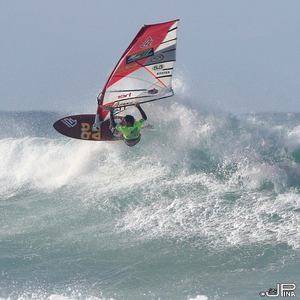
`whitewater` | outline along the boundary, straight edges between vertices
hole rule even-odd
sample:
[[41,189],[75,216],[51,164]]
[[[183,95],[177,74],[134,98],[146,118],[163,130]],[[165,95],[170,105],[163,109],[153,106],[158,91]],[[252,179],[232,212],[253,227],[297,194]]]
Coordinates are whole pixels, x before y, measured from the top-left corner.
[[51,126],[67,112],[0,112],[0,299],[195,299],[199,300],[224,299],[259,299],[259,293],[275,286],[277,282],[300,282],[300,164],[300,113],[267,113],[240,115],[202,110],[187,104],[179,96],[173,101],[144,105],[153,129],[144,131],[141,142],[132,149],[120,142],[89,142],[69,139],[58,134]]

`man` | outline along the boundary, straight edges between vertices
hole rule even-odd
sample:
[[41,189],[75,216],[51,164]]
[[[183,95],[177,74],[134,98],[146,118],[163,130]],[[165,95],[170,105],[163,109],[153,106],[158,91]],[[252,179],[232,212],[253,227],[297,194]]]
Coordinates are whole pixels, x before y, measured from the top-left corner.
[[134,117],[130,115],[126,115],[122,120],[120,124],[116,124],[113,113],[113,108],[110,109],[110,121],[112,129],[114,129],[121,133],[123,137],[124,142],[129,146],[133,146],[137,144],[140,140],[141,136],[140,132],[143,124],[147,119],[147,117],[145,113],[139,104],[138,103],[134,106],[136,106],[141,114],[142,118],[138,121],[136,121]]

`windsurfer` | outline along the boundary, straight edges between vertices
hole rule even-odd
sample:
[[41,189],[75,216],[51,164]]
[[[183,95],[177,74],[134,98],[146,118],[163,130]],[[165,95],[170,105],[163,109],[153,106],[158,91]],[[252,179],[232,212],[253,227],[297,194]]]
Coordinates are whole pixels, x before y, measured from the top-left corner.
[[141,131],[142,126],[147,119],[147,117],[144,111],[141,107],[139,103],[136,103],[135,105],[141,114],[142,117],[143,118],[137,121],[135,119],[132,115],[127,115],[123,117],[120,124],[116,124],[113,113],[114,109],[113,107],[109,108],[110,112],[110,123],[112,130],[115,130],[122,134],[124,142],[130,147],[135,145],[140,141],[141,135],[140,131]]

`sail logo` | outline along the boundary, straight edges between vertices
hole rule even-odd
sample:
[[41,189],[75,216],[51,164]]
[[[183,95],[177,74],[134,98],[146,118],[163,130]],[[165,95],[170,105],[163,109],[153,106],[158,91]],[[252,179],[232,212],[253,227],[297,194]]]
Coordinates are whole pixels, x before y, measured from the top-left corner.
[[136,61],[149,57],[154,55],[154,49],[152,48],[150,48],[128,56],[126,58],[126,64],[129,64]]
[[72,119],[71,117],[66,117],[68,118],[64,118],[62,121],[67,127],[72,128],[76,126],[77,124],[77,120]]
[[160,65],[155,65],[151,68],[155,71],[160,70],[164,68],[164,65],[162,64],[158,64]]
[[130,91],[129,93],[118,95],[118,100],[126,98],[130,98],[132,93]]
[[165,75],[169,75],[172,73],[168,70],[164,71],[157,72],[157,76]]
[[144,48],[149,47],[152,45],[153,40],[151,36],[150,36],[141,44],[140,48]]
[[81,139],[88,140],[100,140],[101,138],[101,131],[95,132],[95,133],[91,131],[91,125],[88,123],[82,122],[81,125]]
[[149,94],[153,95],[158,93],[158,90],[154,88],[150,90],[148,90],[148,94]]
[[151,62],[156,63],[162,61],[164,59],[164,55],[160,53],[160,54],[155,55],[151,58]]
[[294,297],[297,295],[295,294],[296,284],[294,283],[277,283],[275,288],[268,288],[270,289],[266,291],[262,291],[258,294],[262,297]]

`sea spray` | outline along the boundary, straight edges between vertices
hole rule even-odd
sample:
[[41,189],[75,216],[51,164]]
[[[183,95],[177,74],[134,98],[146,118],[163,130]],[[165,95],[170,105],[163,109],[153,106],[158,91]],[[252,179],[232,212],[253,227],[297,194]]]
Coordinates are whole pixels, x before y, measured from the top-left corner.
[[291,280],[299,281],[299,211],[300,207],[299,184],[299,167],[291,154],[299,145],[295,137],[300,120],[300,115],[275,114],[234,116],[220,113],[210,113],[177,103],[145,106],[154,130],[144,130],[141,142],[132,149],[120,142],[102,143],[71,140],[56,133],[52,127],[53,121],[63,115],[45,112],[31,113],[1,113],[1,124],[14,123],[13,128],[7,127],[0,140],[0,225],[0,237],[1,297],[13,299],[66,297],[70,299],[154,299],[188,299],[198,297],[213,299],[253,299],[260,290],[267,289],[288,275]]

